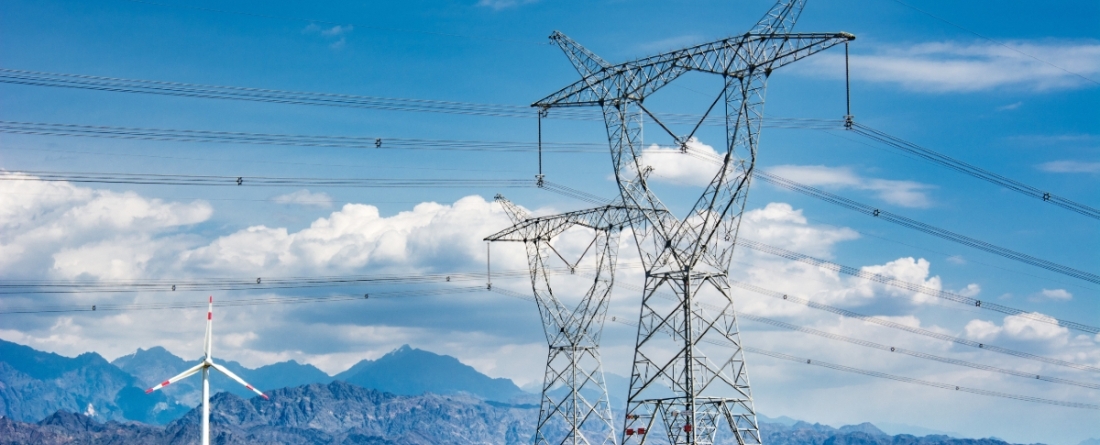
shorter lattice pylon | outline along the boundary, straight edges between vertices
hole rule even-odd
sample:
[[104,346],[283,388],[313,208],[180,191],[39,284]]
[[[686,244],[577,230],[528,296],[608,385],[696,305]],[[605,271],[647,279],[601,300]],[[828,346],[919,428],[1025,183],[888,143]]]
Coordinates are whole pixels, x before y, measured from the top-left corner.
[[[514,223],[512,227],[484,239],[488,241],[523,242],[526,249],[534,293],[549,347],[535,440],[535,444],[616,444],[616,435],[599,352],[599,344],[613,281],[621,230],[641,215],[621,205],[613,205],[549,216],[530,218],[524,211],[498,194],[495,200],[502,205]],[[576,306],[566,305],[554,293],[550,278],[558,272],[594,277],[590,286]],[[593,239],[580,257],[570,261],[551,244],[551,240],[565,231],[577,227],[591,229]],[[590,256],[586,264],[595,264],[593,269],[579,271],[578,266],[586,256]]]

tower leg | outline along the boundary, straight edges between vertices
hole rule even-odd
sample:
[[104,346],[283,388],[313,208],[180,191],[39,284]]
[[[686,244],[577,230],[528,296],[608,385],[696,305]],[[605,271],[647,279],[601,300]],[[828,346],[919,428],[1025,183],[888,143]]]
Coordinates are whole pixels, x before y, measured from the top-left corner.
[[720,431],[728,431],[738,444],[761,444],[732,300],[726,276],[677,272],[653,274],[647,281],[642,304],[624,431],[624,443],[713,444]]

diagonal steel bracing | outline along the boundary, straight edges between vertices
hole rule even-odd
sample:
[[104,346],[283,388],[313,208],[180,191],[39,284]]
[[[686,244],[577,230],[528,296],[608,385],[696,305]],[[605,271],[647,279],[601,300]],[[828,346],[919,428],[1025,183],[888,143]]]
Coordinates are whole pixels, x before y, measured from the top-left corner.
[[[544,111],[559,107],[598,106],[603,110],[614,170],[623,205],[647,210],[631,226],[646,273],[626,417],[623,429],[623,442],[690,444],[713,444],[720,429],[729,432],[727,439],[744,445],[761,443],[728,280],[728,270],[755,163],[767,78],[776,69],[855,38],[849,33],[791,33],[806,0],[779,0],[748,33],[616,65],[609,64],[558,31],[549,37],[564,50],[582,78],[532,105]],[[692,136],[675,135],[644,106],[644,99],[690,70],[723,76],[723,90],[702,119],[723,102],[726,122],[726,145],[722,165],[684,219],[673,217],[647,184],[650,168],[641,163],[641,121],[646,114],[682,145]],[[660,292],[670,292],[678,297],[672,302],[653,297]]]
[[[535,441],[539,445],[591,444],[615,445],[616,436],[598,348],[614,275],[620,234],[636,220],[644,220],[651,211],[640,211],[619,205],[608,205],[596,208],[530,219],[525,212],[498,194],[495,200],[502,205],[514,223],[512,227],[485,238],[486,241],[504,241],[523,242],[526,249],[534,291],[549,348]],[[570,307],[555,294],[548,269],[561,260],[572,272],[586,256],[595,264],[595,277],[587,291],[576,306]],[[566,257],[550,241],[565,231],[577,227],[589,228],[593,235],[592,240],[578,258]]]

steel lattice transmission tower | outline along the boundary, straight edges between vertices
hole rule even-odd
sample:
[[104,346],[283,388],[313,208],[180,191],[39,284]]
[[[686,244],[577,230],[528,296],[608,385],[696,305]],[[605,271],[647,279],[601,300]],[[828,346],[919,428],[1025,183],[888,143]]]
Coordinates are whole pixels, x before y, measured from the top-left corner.
[[[727,274],[755,162],[767,79],[773,70],[855,38],[849,33],[790,33],[806,0],[781,0],[746,34],[615,65],[608,63],[559,32],[550,36],[564,51],[583,78],[532,105],[543,111],[559,107],[597,106],[602,109],[610,145],[613,168],[624,206],[648,209],[643,220],[633,220],[632,229],[646,273],[622,442],[666,442],[674,444],[712,444],[724,422],[738,444],[761,443]],[[674,218],[646,183],[649,169],[641,163],[641,123],[644,112],[684,147],[692,135],[676,135],[642,104],[645,98],[690,70],[722,76],[724,86],[699,123],[722,101],[725,107],[726,143],[722,165],[684,219]]]
[[[549,348],[535,440],[536,444],[562,445],[566,444],[615,445],[616,435],[598,347],[614,277],[620,233],[635,219],[644,218],[640,213],[619,205],[610,205],[556,215],[532,218],[500,194],[495,198],[504,208],[514,223],[512,227],[485,238],[486,241],[504,241],[523,242],[526,248],[533,289]],[[576,306],[571,307],[555,294],[550,278],[554,270],[550,265],[561,261],[572,275],[587,255],[592,255],[585,264],[594,264],[594,280]],[[579,258],[569,260],[551,244],[551,239],[574,227],[586,227],[594,232],[592,240]]]

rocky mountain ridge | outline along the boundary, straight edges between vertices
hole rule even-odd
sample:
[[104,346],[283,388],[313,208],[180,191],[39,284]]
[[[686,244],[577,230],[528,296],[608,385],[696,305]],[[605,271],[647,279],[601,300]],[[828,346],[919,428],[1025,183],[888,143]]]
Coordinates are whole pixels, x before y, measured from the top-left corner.
[[[212,399],[212,440],[221,445],[245,445],[275,443],[294,445],[369,445],[486,444],[515,445],[530,443],[539,410],[535,407],[482,401],[465,395],[447,396],[436,395],[402,396],[362,388],[339,380],[326,384],[314,384],[272,391],[270,401],[259,398],[243,399],[229,393],[220,393]],[[101,423],[81,414],[60,411],[37,423],[24,423],[0,417],[0,445],[29,444],[55,445],[82,444],[111,444],[120,445],[153,443],[173,445],[198,443],[200,409],[196,408],[181,418],[163,426],[110,421]],[[962,439],[940,436],[888,435],[869,423],[838,428],[802,422],[792,424],[760,423],[764,444],[777,445],[1009,445],[998,439]],[[718,444],[729,445],[732,441],[726,438]]]

